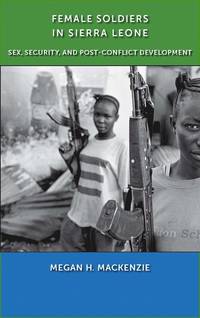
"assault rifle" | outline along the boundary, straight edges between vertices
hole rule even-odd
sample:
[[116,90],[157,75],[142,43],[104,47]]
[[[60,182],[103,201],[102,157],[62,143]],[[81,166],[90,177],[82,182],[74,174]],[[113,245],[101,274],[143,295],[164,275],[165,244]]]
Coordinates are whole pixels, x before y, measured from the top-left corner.
[[67,79],[67,85],[66,85],[68,101],[68,109],[69,117],[67,117],[62,113],[53,107],[47,114],[51,119],[59,125],[65,126],[70,128],[68,132],[68,142],[66,142],[59,147],[59,150],[69,169],[74,176],[75,182],[77,184],[79,179],[80,173],[79,156],[80,152],[86,145],[88,141],[89,135],[88,131],[80,126],[79,113],[79,108],[75,86],[71,70],[67,66],[65,67]]
[[136,67],[131,66],[129,75],[132,100],[132,115],[129,120],[129,144],[130,166],[130,183],[127,189],[124,190],[124,209],[121,208],[117,202],[113,200],[109,200],[104,206],[97,224],[97,228],[102,232],[116,239],[123,241],[129,240],[131,249],[133,251],[144,251],[148,252],[153,250],[153,228],[152,205],[152,193],[151,170],[151,158],[150,129],[152,129],[154,108],[150,96],[149,88],[138,71]]

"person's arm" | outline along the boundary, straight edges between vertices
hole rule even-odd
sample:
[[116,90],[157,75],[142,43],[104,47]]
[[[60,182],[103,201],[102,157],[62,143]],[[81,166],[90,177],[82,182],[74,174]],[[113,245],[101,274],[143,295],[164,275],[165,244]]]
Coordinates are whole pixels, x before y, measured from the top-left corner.
[[118,182],[123,195],[123,193],[125,188],[127,188],[130,182],[129,162],[129,154],[128,143],[124,143],[122,146],[121,151],[119,156],[118,167]]

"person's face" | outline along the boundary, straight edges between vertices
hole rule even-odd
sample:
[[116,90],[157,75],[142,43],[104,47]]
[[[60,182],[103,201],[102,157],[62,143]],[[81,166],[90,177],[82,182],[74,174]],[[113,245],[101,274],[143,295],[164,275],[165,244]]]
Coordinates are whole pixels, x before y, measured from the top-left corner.
[[180,149],[181,159],[185,166],[189,165],[195,168],[200,169],[200,94],[196,93],[195,95],[191,95],[187,96],[179,110],[175,124],[175,127],[178,145]]
[[94,108],[94,112],[93,116],[94,122],[98,132],[99,137],[106,138],[104,139],[109,138],[113,136],[113,127],[118,117],[117,111],[115,105],[111,102],[104,100],[97,102],[97,103]]

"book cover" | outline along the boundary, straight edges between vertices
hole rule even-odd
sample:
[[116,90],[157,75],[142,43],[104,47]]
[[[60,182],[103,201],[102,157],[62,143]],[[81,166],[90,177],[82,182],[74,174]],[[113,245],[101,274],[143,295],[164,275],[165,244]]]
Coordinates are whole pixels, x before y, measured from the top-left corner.
[[[108,94],[116,97],[120,103],[119,117],[115,127],[116,134],[121,138],[128,141],[129,137],[129,119],[132,109],[130,82],[130,66],[136,66],[148,84],[155,107],[152,141],[153,151],[152,158],[154,166],[175,162],[180,156],[169,121],[176,89],[175,79],[179,73],[189,73],[192,78],[199,78],[200,70],[199,44],[200,32],[200,6],[197,0],[186,1],[130,0],[119,1],[61,0],[2,0],[0,5],[1,25],[0,57],[1,63],[1,251],[0,259],[1,267],[1,317],[158,317],[200,317],[199,298],[199,280],[200,224],[194,224],[195,231],[190,231],[186,228],[182,234],[186,240],[195,240],[195,251],[185,248],[168,252],[144,252],[130,253],[125,248],[123,252],[75,252],[65,253],[60,243],[60,230],[63,219],[70,208],[75,189],[72,176],[58,150],[59,146],[68,139],[69,128],[58,125],[45,114],[53,108],[63,113],[67,112],[67,70],[72,71],[79,107],[80,125],[89,131],[91,137],[96,133],[93,117],[94,94]],[[173,242],[176,238],[176,233],[159,227],[155,232],[156,236]],[[196,122],[193,133],[197,134],[198,126]]]

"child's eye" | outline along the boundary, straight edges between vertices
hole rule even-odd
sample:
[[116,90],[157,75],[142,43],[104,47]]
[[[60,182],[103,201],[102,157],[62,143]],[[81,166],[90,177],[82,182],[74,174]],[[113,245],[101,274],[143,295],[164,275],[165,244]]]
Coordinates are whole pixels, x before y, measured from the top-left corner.
[[186,123],[184,126],[188,129],[194,131],[196,131],[200,129],[200,124],[198,124]]

